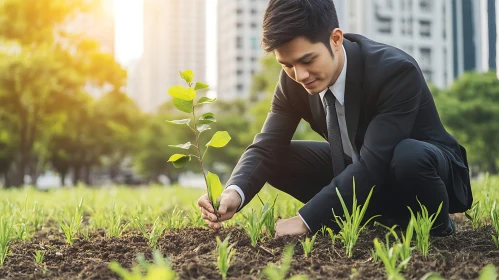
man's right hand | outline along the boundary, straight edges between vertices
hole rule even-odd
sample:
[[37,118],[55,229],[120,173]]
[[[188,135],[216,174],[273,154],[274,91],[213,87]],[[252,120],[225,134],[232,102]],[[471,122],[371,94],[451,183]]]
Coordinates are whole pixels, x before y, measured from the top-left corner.
[[218,218],[210,202],[208,195],[206,194],[200,197],[198,201],[198,205],[199,205],[202,213],[202,217],[211,229],[217,230],[221,228],[221,222],[228,220],[233,217],[241,203],[241,198],[237,191],[230,189],[223,191],[219,198],[220,203],[218,211]]

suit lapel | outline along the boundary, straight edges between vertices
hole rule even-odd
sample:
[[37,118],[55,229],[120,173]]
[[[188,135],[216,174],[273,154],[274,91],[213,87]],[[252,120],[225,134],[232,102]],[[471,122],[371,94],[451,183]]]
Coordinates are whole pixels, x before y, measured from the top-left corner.
[[359,121],[363,76],[362,62],[360,50],[357,44],[345,39],[343,44],[347,55],[347,67],[345,91],[345,116],[349,138],[353,146],[356,146],[355,139]]

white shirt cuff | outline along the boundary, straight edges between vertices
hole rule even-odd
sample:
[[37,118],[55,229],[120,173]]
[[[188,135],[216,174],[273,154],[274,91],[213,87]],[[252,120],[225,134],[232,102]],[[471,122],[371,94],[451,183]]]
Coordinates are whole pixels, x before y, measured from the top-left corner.
[[297,215],[301,218],[301,219],[308,229],[310,231],[311,231],[310,228],[306,222],[300,214]]
[[245,199],[244,193],[243,192],[239,186],[235,185],[231,185],[227,187],[226,190],[228,189],[232,189],[236,191],[240,195],[241,199],[241,203],[238,209],[238,211],[240,210],[244,203]]

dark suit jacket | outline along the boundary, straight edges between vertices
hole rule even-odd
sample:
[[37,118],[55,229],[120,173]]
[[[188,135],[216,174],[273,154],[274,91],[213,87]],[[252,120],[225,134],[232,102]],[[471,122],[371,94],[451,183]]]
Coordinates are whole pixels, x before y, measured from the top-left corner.
[[[388,169],[395,146],[404,139],[410,138],[431,143],[446,151],[453,163],[452,176],[453,186],[449,189],[450,202],[449,209],[451,213],[466,211],[471,206],[472,200],[468,166],[465,149],[446,131],[441,122],[431,94],[417,63],[411,56],[397,48],[376,42],[355,34],[345,34],[344,46],[348,57],[345,94],[345,109],[348,133],[350,140],[360,154],[360,160],[353,164],[348,165],[342,173],[336,177],[306,204],[299,212],[314,233],[333,218],[331,209],[341,209],[335,188],[339,188],[341,194],[352,195],[352,176],[355,180],[357,197],[366,197],[372,186],[382,186],[386,181]],[[245,205],[251,200],[266,182],[274,160],[281,147],[289,144],[299,122],[303,118],[310,124],[311,128],[321,135],[327,137],[325,118],[319,94],[309,95],[302,86],[294,81],[281,71],[280,79],[272,100],[271,109],[261,131],[242,156],[228,181],[227,186],[234,184],[239,186],[245,194]]]

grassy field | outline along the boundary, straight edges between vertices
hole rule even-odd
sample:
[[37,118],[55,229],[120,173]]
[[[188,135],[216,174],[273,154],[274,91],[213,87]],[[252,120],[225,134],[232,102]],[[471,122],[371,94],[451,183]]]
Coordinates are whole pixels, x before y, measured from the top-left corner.
[[295,216],[302,203],[266,185],[260,193],[261,200],[272,202],[278,193],[275,209],[263,209],[261,202],[256,198],[232,219],[224,224],[224,229],[217,232],[207,229],[195,204],[204,191],[199,189],[154,186],[138,188],[119,187],[91,188],[81,187],[40,191],[30,188],[0,190],[0,279],[110,279],[238,279],[287,279],[291,277],[302,279],[377,279],[381,278],[402,279],[477,279],[493,279],[494,266],[499,268],[499,209],[495,205],[499,195],[499,177],[486,177],[473,182],[475,205],[467,217],[462,214],[453,214],[457,227],[457,234],[443,238],[429,238],[427,248],[424,247],[424,234],[417,231],[391,231],[380,226],[372,227],[362,231],[354,244],[349,243],[344,232],[336,234],[326,229],[315,236],[285,237],[273,238],[273,224],[277,218]]

